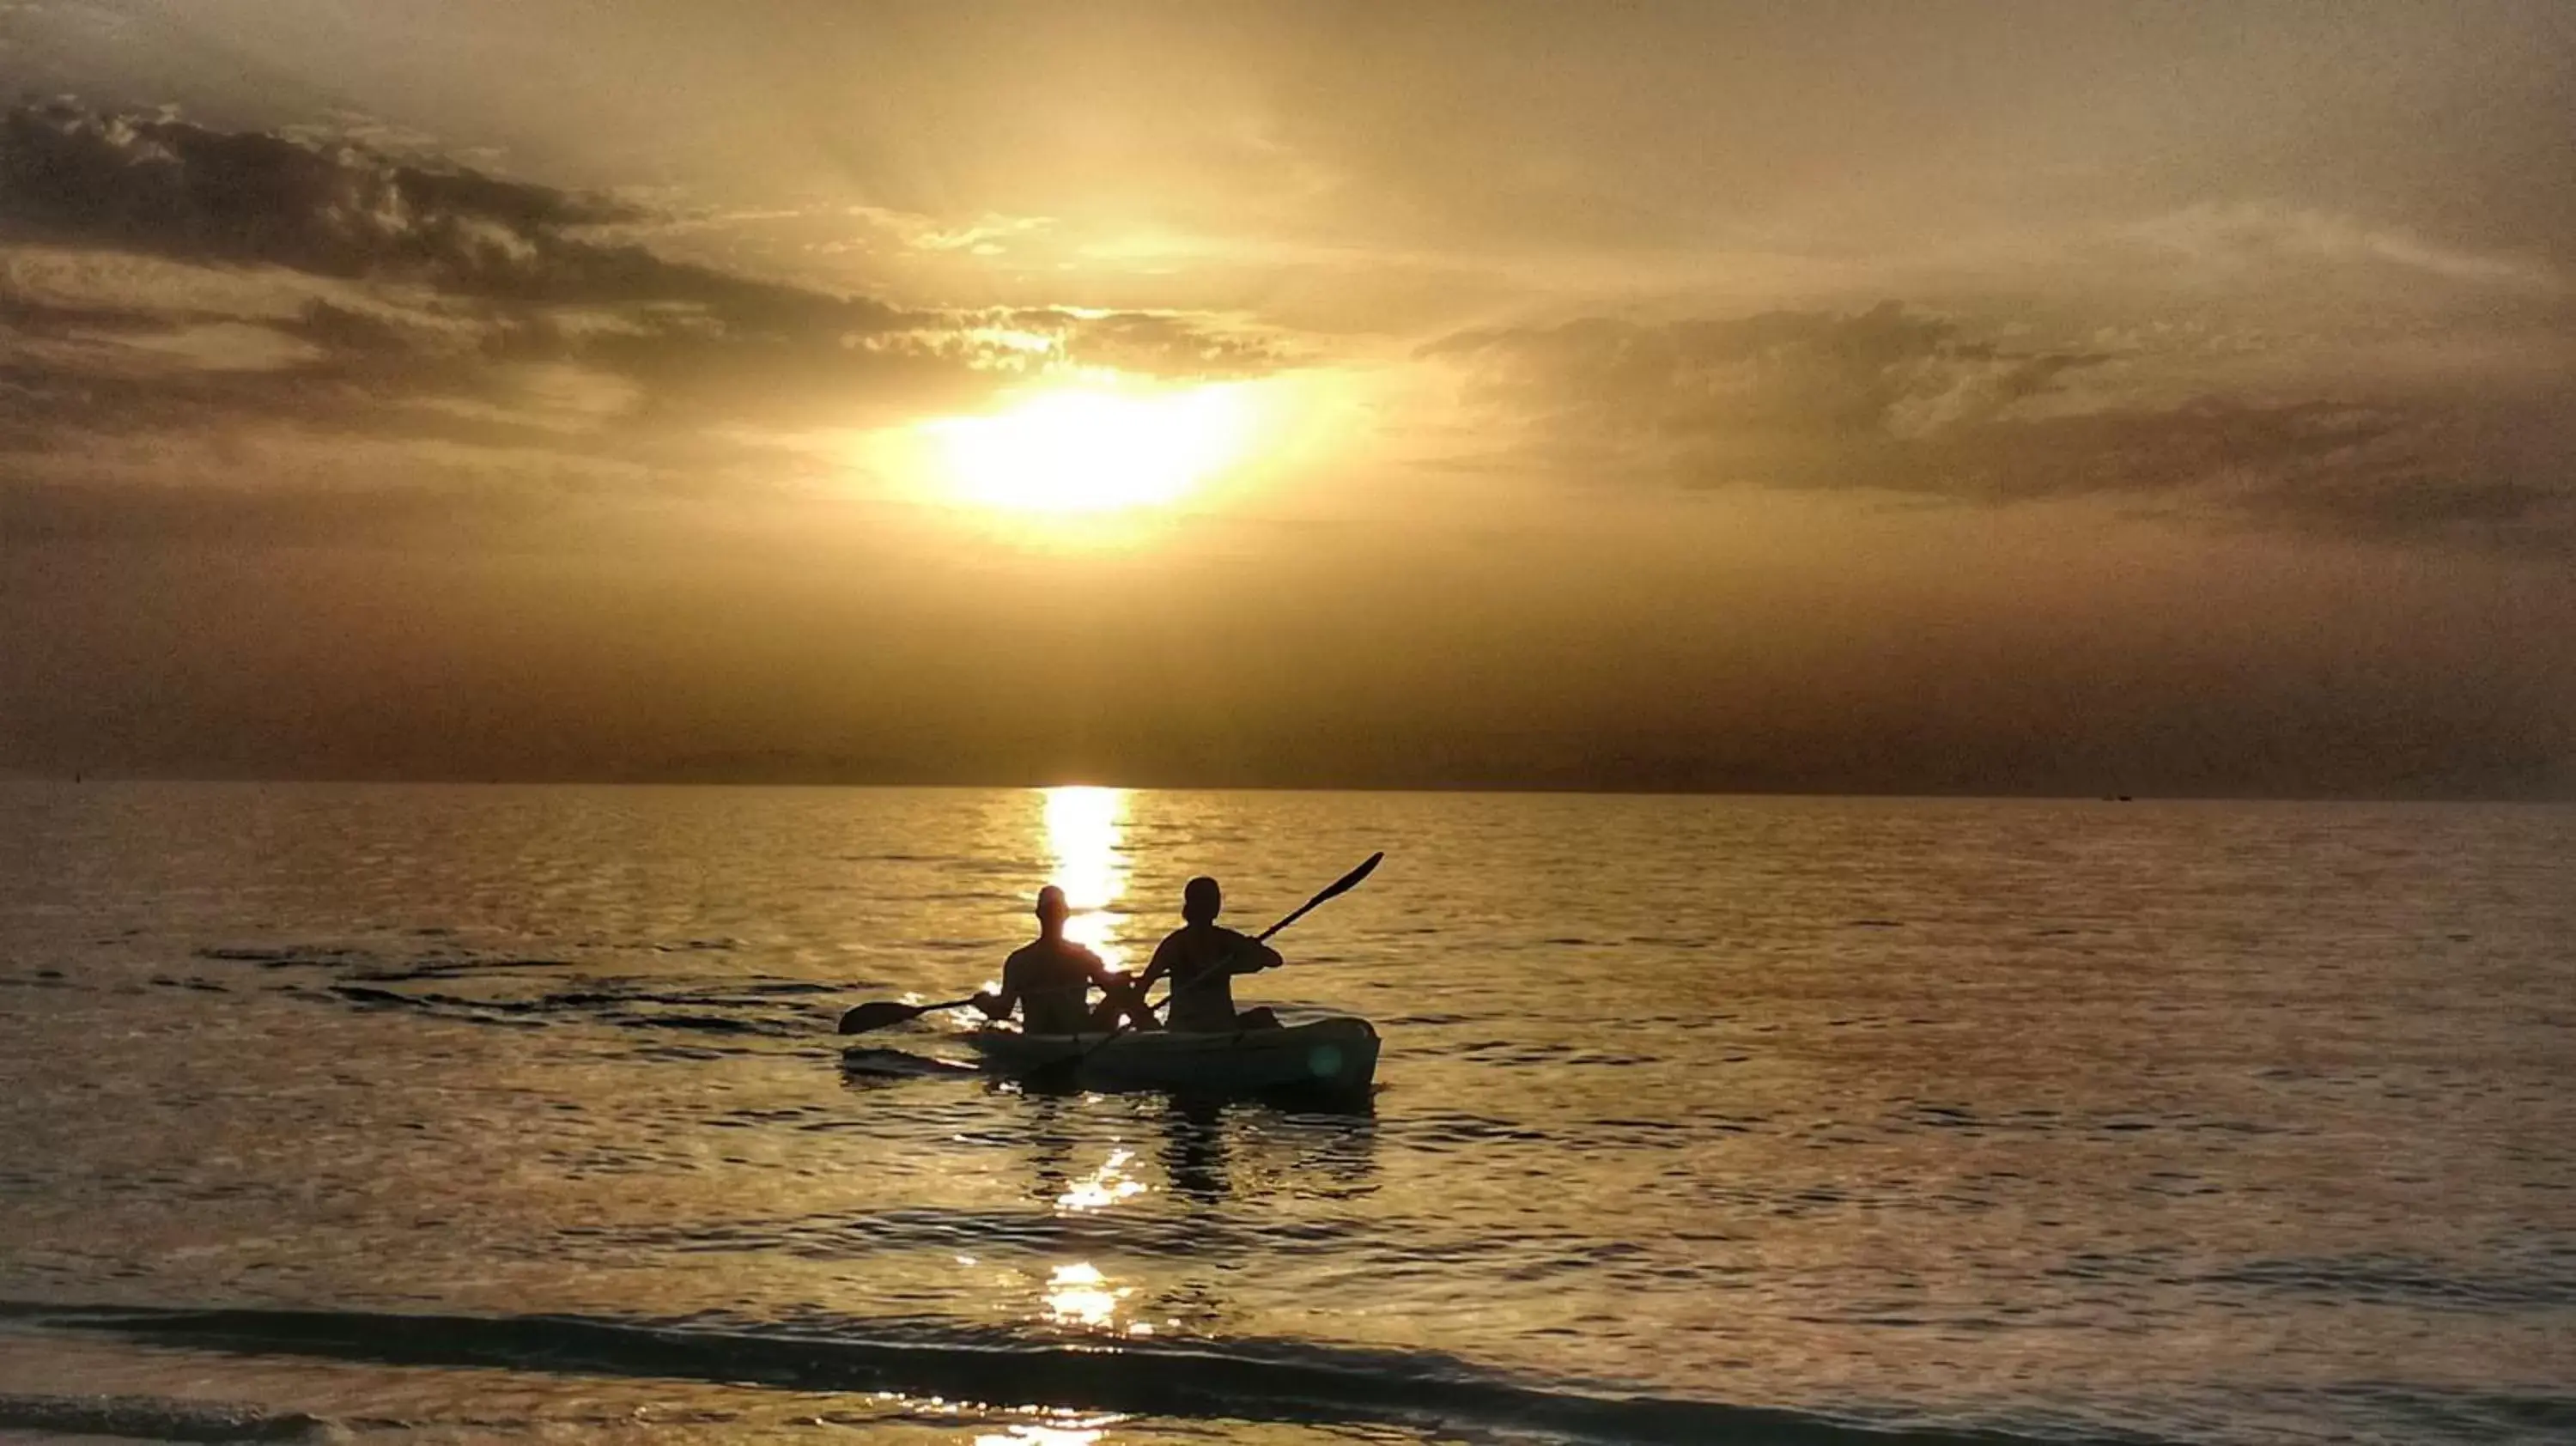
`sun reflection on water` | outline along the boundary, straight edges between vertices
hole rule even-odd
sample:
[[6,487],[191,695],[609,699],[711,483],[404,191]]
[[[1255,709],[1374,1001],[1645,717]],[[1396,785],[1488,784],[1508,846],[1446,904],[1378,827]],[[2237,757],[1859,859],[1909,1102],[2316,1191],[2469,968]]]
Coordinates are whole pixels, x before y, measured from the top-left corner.
[[1005,1433],[982,1434],[973,1438],[973,1446],[1089,1446],[1103,1438],[1105,1426],[1125,1418],[1114,1416],[1098,1416],[1084,1417],[1068,1412],[1062,1414],[1069,1424],[1060,1426],[1031,1423],[1012,1424]]
[[1084,1261],[1054,1268],[1044,1297],[1047,1319],[1061,1325],[1099,1328],[1111,1325],[1121,1300],[1132,1293],[1132,1287],[1112,1289],[1098,1268]]
[[1133,1157],[1133,1151],[1122,1149],[1113,1152],[1102,1165],[1088,1176],[1074,1183],[1055,1199],[1058,1211],[1075,1213],[1103,1209],[1120,1201],[1145,1192],[1149,1187],[1125,1174],[1125,1166]]
[[1124,970],[1126,953],[1115,937],[1126,916],[1110,908],[1122,897],[1128,879],[1122,833],[1129,800],[1128,790],[1093,786],[1063,786],[1042,790],[1045,839],[1054,861],[1050,881],[1063,889],[1074,912],[1066,927],[1066,937],[1093,950],[1113,969]]

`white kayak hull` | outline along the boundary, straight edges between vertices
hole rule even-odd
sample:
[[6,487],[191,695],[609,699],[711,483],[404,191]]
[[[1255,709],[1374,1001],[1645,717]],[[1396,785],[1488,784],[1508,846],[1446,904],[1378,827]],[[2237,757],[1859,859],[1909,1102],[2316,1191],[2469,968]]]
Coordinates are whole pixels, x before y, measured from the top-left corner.
[[1296,1026],[1214,1033],[1168,1031],[1043,1035],[987,1028],[964,1037],[989,1067],[1012,1075],[1071,1069],[1073,1082],[1091,1088],[1164,1090],[1180,1093],[1310,1093],[1358,1097],[1368,1091],[1379,1051],[1378,1035],[1365,1020],[1339,1016]]

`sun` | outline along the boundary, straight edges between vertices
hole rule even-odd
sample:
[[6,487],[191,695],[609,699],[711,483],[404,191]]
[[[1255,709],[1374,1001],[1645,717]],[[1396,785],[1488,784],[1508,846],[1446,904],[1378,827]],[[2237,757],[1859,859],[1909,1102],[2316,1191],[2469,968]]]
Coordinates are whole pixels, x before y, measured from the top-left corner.
[[1241,385],[1220,383],[1164,390],[1139,390],[1086,382],[1027,393],[988,413],[935,419],[921,425],[951,486],[963,499],[1002,510],[1038,513],[1107,513],[1172,503],[1244,457],[1251,446],[1251,408]]

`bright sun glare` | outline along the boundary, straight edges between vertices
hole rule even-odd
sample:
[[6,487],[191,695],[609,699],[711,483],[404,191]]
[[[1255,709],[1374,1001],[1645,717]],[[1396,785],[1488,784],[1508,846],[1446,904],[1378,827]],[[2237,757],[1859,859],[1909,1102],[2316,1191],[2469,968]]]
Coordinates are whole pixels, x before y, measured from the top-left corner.
[[1133,391],[1092,384],[1040,391],[989,414],[946,418],[923,424],[956,490],[971,501],[1010,511],[1062,513],[1108,512],[1173,502],[1244,456],[1250,441],[1250,408],[1240,384],[1210,384],[1174,391]]

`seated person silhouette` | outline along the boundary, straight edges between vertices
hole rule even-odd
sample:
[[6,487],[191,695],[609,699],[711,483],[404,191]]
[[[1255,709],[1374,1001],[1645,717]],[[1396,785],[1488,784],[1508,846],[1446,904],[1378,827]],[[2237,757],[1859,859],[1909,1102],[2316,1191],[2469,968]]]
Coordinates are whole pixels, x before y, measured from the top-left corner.
[[[1112,1030],[1122,1013],[1139,1029],[1159,1028],[1144,1002],[1142,983],[1113,970],[1092,951],[1064,937],[1063,930],[1070,911],[1063,890],[1050,884],[1039,891],[1035,911],[1041,930],[1038,938],[1007,956],[999,991],[979,992],[974,1001],[990,1019],[1008,1019],[1016,1007],[1026,1032],[1034,1034],[1071,1034]],[[1107,996],[1095,1007],[1088,999],[1094,987]]]
[[1223,905],[1218,881],[1204,876],[1191,879],[1185,887],[1183,910],[1185,925],[1163,939],[1139,982],[1140,990],[1165,977],[1171,980],[1168,1027],[1174,1031],[1219,1032],[1280,1027],[1274,1012],[1264,1007],[1237,1013],[1231,994],[1231,977],[1273,968],[1284,962],[1280,954],[1258,941],[1214,922]]

